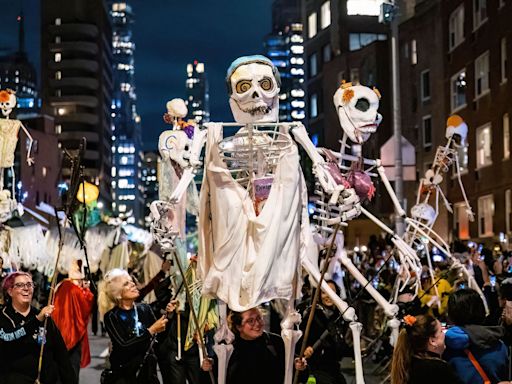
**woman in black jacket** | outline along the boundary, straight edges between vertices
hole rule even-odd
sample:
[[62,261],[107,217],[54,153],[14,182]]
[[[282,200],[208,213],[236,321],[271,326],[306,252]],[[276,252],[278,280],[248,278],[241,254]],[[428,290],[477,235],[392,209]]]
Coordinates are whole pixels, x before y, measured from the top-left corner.
[[106,289],[108,297],[115,302],[116,306],[106,314],[104,320],[106,329],[112,341],[112,351],[109,358],[111,367],[109,371],[105,371],[103,379],[105,383],[126,384],[159,384],[156,369],[156,359],[153,352],[153,344],[156,334],[163,331],[167,322],[165,316],[157,320],[148,304],[135,303],[139,295],[139,291],[127,271],[120,269],[114,269],[105,274]]
[[443,330],[439,321],[430,315],[419,315],[415,317],[407,314],[404,318],[405,326],[400,332],[393,354],[391,374],[391,384],[460,384],[462,383],[448,363],[440,358],[445,348],[444,337]]
[[[65,344],[59,331],[50,317],[54,306],[46,306],[40,311],[31,306],[34,287],[31,275],[25,272],[13,272],[4,279],[3,288],[7,299],[6,306],[1,309],[0,314],[0,384],[33,384],[38,376],[38,369],[41,343],[45,343],[40,380],[41,384],[73,384],[78,382],[72,367]],[[47,325],[44,329],[45,317],[47,317]]]

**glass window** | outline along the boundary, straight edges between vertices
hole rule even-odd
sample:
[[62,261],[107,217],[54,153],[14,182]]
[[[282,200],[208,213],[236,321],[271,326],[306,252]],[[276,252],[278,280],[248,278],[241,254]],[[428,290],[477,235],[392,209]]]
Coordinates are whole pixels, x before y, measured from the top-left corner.
[[318,13],[314,12],[308,16],[308,38],[313,38],[317,33],[317,14]]
[[504,153],[503,158],[505,159],[509,159],[510,157],[510,134],[509,117],[508,113],[507,113],[503,115],[503,149]]
[[466,91],[467,85],[465,68],[451,78],[451,109],[453,113],[456,110],[461,109],[466,106]]
[[421,72],[421,97],[422,101],[424,101],[429,100],[431,95],[430,92],[430,70],[426,70]]
[[473,29],[476,30],[482,24],[487,20],[487,0],[473,0],[474,7],[473,10],[473,19],[474,25]]
[[[468,164],[469,160],[468,153],[468,146],[467,144],[464,146],[458,146],[456,149],[458,158],[459,170],[460,173],[467,173],[468,169]],[[454,175],[455,173],[456,169],[454,167]]]
[[61,53],[55,53],[55,57],[54,55],[55,62],[60,62],[61,60]]
[[506,229],[506,233],[509,234],[512,230],[512,190],[508,188],[505,192],[505,211]]
[[463,4],[454,11],[452,13],[449,20],[449,49],[451,50],[460,44],[464,39],[464,6]]
[[61,25],[61,18],[56,18],[55,21],[55,25]]
[[492,193],[491,195],[482,196],[478,200],[478,222],[479,236],[484,237],[493,236],[494,232],[493,231],[494,202]]
[[470,238],[469,223],[469,218],[466,211],[466,206],[465,202],[454,203],[454,228],[457,234],[457,237],[461,240],[467,240]]
[[492,164],[491,147],[492,142],[491,137],[491,125],[490,124],[477,128],[476,135],[476,146],[477,144],[476,153],[476,164],[477,168],[485,167]]
[[487,51],[475,60],[475,93],[477,97],[482,95],[489,90],[489,52]]
[[506,73],[507,61],[507,51],[506,47],[507,43],[506,38],[502,38],[501,41],[501,47],[500,51],[501,55],[500,54],[501,66],[501,81],[502,83],[506,81],[507,79]]
[[430,149],[432,145],[432,122],[430,114],[429,116],[425,116],[424,115],[422,124],[423,136],[423,145],[425,149]]
[[314,118],[318,116],[318,98],[317,94],[312,94],[310,97],[310,118]]
[[324,45],[322,49],[322,58],[324,63],[331,61],[332,55],[331,49],[331,45],[329,44],[325,45]]
[[412,65],[416,65],[417,63],[417,44],[415,39],[414,38],[411,42],[411,63]]
[[308,60],[309,64],[309,77],[311,78],[317,75],[318,74],[317,55],[316,53],[312,53],[314,54],[310,55]]
[[324,29],[328,27],[331,23],[331,16],[330,1],[326,1],[322,4],[321,9],[321,29]]

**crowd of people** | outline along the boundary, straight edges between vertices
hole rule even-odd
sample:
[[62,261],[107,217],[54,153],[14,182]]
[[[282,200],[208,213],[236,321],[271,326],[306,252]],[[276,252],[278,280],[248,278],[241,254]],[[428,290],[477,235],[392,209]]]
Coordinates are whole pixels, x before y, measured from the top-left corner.
[[[506,383],[511,379],[509,351],[512,339],[512,280],[510,255],[483,249],[464,249],[459,244],[458,252],[461,262],[465,263],[485,296],[487,308],[479,292],[467,287],[467,280],[441,259],[436,262],[433,276],[426,267],[421,275],[412,277],[422,281],[419,293],[404,288],[397,297],[400,308],[401,329],[395,348],[381,347],[390,360],[390,384],[453,383]],[[112,308],[104,315],[102,324],[111,341],[110,353],[100,379],[103,384],[169,383],[176,384],[199,384],[211,382],[210,375],[217,375],[218,361],[212,346],[214,329],[206,333],[204,350],[196,341],[184,348],[191,315],[188,303],[180,303],[169,287],[169,261],[164,261],[160,272],[145,286],[141,286],[128,270],[113,269],[101,277]],[[4,352],[0,361],[0,383],[34,383],[36,378],[42,383],[78,383],[80,369],[89,363],[88,325],[95,306],[95,292],[79,267],[59,282],[54,291],[54,304],[35,309],[35,285],[31,273],[18,271],[2,274],[3,303],[0,312],[0,347]],[[283,339],[279,335],[280,318],[272,305],[229,314],[229,325],[235,336],[226,374],[226,384],[250,383],[282,383],[285,375],[285,352]],[[312,292],[305,278],[302,302],[296,305],[305,320],[313,309],[315,313],[302,358],[298,358],[303,339],[298,340],[294,367],[300,383],[334,384],[347,382],[340,368],[341,359],[353,357],[351,334],[348,325],[328,295],[322,293],[315,309],[311,305]],[[358,310],[358,316],[364,324],[363,353],[369,357],[372,340],[386,337],[385,318],[360,285],[349,277],[332,275],[327,281],[328,285]],[[387,244],[370,242],[367,253],[355,253],[351,256],[370,281],[384,296],[391,297],[393,283],[398,272],[387,258]],[[151,305],[140,302],[153,289],[157,299]],[[304,333],[306,324],[304,319],[300,327]]]

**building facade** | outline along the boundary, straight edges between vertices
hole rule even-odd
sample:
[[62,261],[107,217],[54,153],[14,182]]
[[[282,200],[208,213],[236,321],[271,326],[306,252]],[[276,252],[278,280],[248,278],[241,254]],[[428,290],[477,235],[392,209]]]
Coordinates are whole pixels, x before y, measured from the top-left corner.
[[303,55],[304,51],[302,34],[303,30],[300,1],[294,0],[277,0],[273,2],[272,11],[272,20],[273,28],[272,33],[266,36],[264,42],[265,54],[274,64],[278,68],[281,79],[281,87],[279,97],[279,121],[287,122],[296,121],[302,121],[305,117],[305,92],[303,88],[304,78],[304,60]]
[[193,63],[189,63],[187,66],[186,93],[186,102],[188,109],[188,114],[187,118],[195,120],[197,123],[201,124],[210,121],[209,90],[209,88],[207,75],[205,71],[205,64],[194,59]]
[[134,55],[135,47],[132,37],[132,30],[131,26],[134,21],[134,14],[130,5],[125,2],[114,1],[109,3],[112,26],[113,80],[114,85],[111,109],[111,114],[113,121],[112,148],[112,196],[113,200],[112,209],[115,216],[126,217],[126,221],[133,224],[144,225],[143,190],[140,182],[142,145],[141,140],[141,120],[136,108],[136,94],[134,77],[135,71]]
[[[85,176],[100,187],[100,197],[106,207],[110,207],[112,199],[111,182],[111,170],[112,124],[111,111],[112,91],[112,31],[106,5],[102,0],[53,0],[41,2],[41,93],[43,113],[53,116],[55,120],[55,131],[58,136],[60,148],[70,151],[76,150],[83,136],[87,141],[87,149],[84,154],[83,163]],[[64,160],[62,176],[66,181],[70,176],[69,163]]]
[[149,229],[151,224],[150,211],[150,203],[159,199],[158,179],[159,161],[159,156],[156,152],[150,151],[145,151],[141,170],[142,176],[141,178],[143,190],[143,195],[145,203],[144,208],[145,227]]
[[460,147],[458,151],[459,167],[463,183],[476,220],[470,223],[463,202],[463,196],[454,173],[446,174],[444,186],[448,200],[453,204],[454,214],[449,216],[447,228],[437,228],[447,240],[470,240],[483,242],[490,246],[498,242],[509,248],[512,222],[512,178],[510,154],[510,124],[509,119],[512,109],[509,101],[512,96],[510,61],[512,27],[508,21],[512,14],[512,4],[499,0],[495,1],[481,0],[451,0],[447,1],[417,1],[410,19],[400,25],[400,36],[403,112],[404,126],[409,127],[409,134],[416,144],[418,161],[418,172],[421,176],[432,162],[437,146],[445,144],[446,118],[452,114],[459,114],[469,127],[466,145]]

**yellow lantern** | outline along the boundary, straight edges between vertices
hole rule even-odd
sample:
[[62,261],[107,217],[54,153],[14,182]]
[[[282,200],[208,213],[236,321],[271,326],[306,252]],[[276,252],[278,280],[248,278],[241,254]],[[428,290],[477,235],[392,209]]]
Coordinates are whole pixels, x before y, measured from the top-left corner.
[[77,195],[77,199],[82,203],[84,203],[88,204],[98,199],[99,193],[99,188],[95,185],[86,181],[82,182],[84,183],[81,183],[78,189]]

